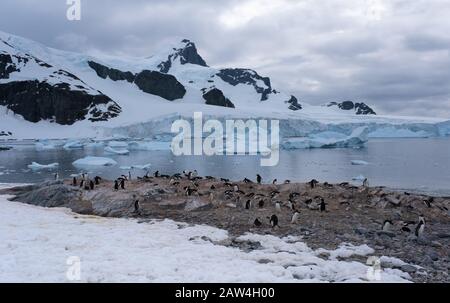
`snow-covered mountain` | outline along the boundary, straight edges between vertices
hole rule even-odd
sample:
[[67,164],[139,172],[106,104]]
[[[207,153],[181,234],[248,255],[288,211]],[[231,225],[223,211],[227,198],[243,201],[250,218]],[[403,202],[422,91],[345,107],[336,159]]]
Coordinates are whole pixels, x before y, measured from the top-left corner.
[[[427,119],[375,116],[375,111],[365,104],[346,101],[341,103],[333,102],[323,106],[313,106],[299,101],[298,97],[273,89],[270,78],[259,75],[254,69],[230,68],[221,69],[210,67],[200,55],[194,43],[186,39],[172,45],[150,57],[141,58],[105,56],[96,57],[53,49],[27,39],[0,32],[0,131],[11,137],[20,138],[64,137],[85,137],[102,136],[105,129],[125,129],[134,125],[149,126],[168,117],[191,116],[194,111],[201,111],[205,116],[224,117],[264,117],[281,119],[293,127],[291,121],[295,121],[295,128],[302,128],[304,124],[319,123],[315,129],[325,129],[323,123],[388,123],[438,123],[443,119]],[[356,126],[347,128],[350,133]]]

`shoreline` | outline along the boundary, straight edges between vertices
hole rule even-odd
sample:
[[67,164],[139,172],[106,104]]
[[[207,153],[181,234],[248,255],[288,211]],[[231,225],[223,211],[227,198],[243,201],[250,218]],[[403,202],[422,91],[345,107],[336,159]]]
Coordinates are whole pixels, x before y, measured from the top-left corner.
[[[13,201],[48,207],[66,207],[77,213],[109,217],[136,218],[142,223],[156,219],[169,219],[190,224],[201,224],[227,230],[232,237],[239,237],[248,232],[279,237],[298,236],[311,248],[337,249],[341,243],[366,244],[374,249],[376,255],[396,257],[408,263],[423,267],[428,274],[421,274],[417,269],[409,268],[413,282],[449,282],[448,270],[450,266],[450,220],[449,215],[450,199],[445,197],[433,198],[429,208],[423,200],[429,200],[430,196],[395,192],[379,187],[366,188],[353,186],[349,184],[332,184],[320,183],[314,188],[304,183],[296,183],[275,185],[226,181],[204,178],[193,181],[185,177],[179,178],[169,176],[129,181],[125,182],[125,190],[113,190],[113,181],[103,180],[92,190],[84,190],[71,185],[71,180],[50,182],[0,190],[0,194],[9,194],[14,195]],[[426,227],[424,235],[418,238],[413,234],[420,214],[426,218]],[[299,193],[292,201],[300,214],[297,223],[291,225],[292,213],[289,203],[289,196],[293,193]],[[267,219],[276,214],[279,221],[279,227],[273,229]],[[326,212],[320,211],[316,202],[321,196],[326,204]],[[382,227],[384,220],[391,220],[393,225],[390,231],[383,231]],[[188,186],[198,191],[187,197],[183,188]],[[245,205],[248,200],[252,201],[252,207],[246,209]],[[262,226],[254,226],[256,217],[261,222]],[[139,201],[138,211],[135,211],[135,201]],[[403,227],[407,227],[411,232],[403,232]],[[278,200],[281,208],[274,207]],[[240,249],[257,249],[251,246]],[[236,191],[235,184],[240,188]],[[253,197],[246,197],[254,193]]]

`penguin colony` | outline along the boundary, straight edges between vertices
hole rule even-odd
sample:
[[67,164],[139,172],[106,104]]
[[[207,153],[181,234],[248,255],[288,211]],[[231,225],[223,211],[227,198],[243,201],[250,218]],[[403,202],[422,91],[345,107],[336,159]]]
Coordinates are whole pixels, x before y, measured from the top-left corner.
[[[249,228],[269,228],[276,229],[293,225],[302,224],[302,215],[309,216],[321,216],[334,211],[328,209],[328,202],[319,194],[315,194],[318,188],[331,188],[338,187],[360,193],[368,188],[368,179],[364,180],[362,188],[357,187],[345,182],[338,185],[333,185],[326,182],[322,184],[314,179],[307,183],[308,187],[308,192],[292,192],[280,194],[280,188],[291,185],[290,179],[278,184],[277,178],[264,184],[263,177],[257,174],[253,182],[251,178],[245,178],[240,182],[235,183],[225,178],[217,178],[210,176],[201,177],[196,170],[193,171],[185,171],[171,175],[165,175],[156,170],[150,177],[150,173],[135,179],[139,182],[150,183],[154,186],[168,181],[168,185],[180,196],[191,197],[207,197],[208,201],[217,207],[228,207],[241,210],[249,214]],[[384,232],[394,232],[409,233],[419,238],[423,236],[426,230],[425,217],[418,213],[419,221],[400,221],[394,222],[390,218],[386,218],[379,228]],[[96,175],[92,180],[88,174],[84,173],[77,177],[73,177],[71,184],[85,190],[94,190],[101,184],[102,178]],[[132,180],[131,171],[126,175],[122,175],[113,181],[111,191],[122,191],[127,189],[127,184]],[[141,202],[137,198],[130,207],[135,215],[145,215]],[[428,208],[433,207],[433,198],[428,198],[422,202]],[[349,207],[350,201],[340,201],[341,207]],[[204,183],[208,184],[205,191]],[[260,190],[263,185],[266,190]],[[267,216],[262,213],[272,213]],[[60,177],[55,175],[55,179]]]

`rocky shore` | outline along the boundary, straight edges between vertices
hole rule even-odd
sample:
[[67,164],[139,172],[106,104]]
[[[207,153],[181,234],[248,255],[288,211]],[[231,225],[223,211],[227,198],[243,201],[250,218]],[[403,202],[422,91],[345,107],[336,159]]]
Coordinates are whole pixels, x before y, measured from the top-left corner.
[[[319,183],[312,187],[310,183],[259,184],[251,181],[232,181],[211,177],[157,176],[125,181],[125,189],[114,190],[114,181],[103,180],[91,190],[74,186],[71,180],[49,182],[12,188],[0,191],[0,194],[13,195],[12,201],[47,207],[67,207],[78,213],[110,217],[125,217],[136,218],[143,223],[149,220],[169,218],[176,221],[213,226],[227,230],[233,238],[248,232],[281,236],[293,235],[302,237],[304,242],[313,248],[336,249],[342,242],[357,245],[366,244],[376,250],[374,255],[395,257],[413,265],[400,264],[383,260],[382,268],[398,268],[410,274],[414,282],[450,282],[449,272],[450,268],[450,197],[432,197],[411,193],[391,191],[381,187],[357,187],[346,183],[338,184]],[[258,243],[239,243],[232,240],[222,245],[237,246],[245,250],[258,249]],[[424,233],[419,237],[414,233],[420,216],[424,216],[426,222]],[[278,227],[273,228],[269,220],[275,214],[278,219]],[[292,222],[293,208],[299,212],[296,222]],[[383,230],[385,220],[391,220],[392,226]],[[322,198],[325,203],[325,211],[320,210]],[[261,224],[255,225],[256,218]]]

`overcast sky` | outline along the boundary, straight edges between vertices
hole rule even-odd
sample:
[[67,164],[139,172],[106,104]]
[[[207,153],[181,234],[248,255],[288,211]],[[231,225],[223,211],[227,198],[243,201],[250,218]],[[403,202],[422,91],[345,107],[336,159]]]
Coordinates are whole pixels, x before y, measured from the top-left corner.
[[226,1],[206,0],[82,0],[81,21],[70,22],[66,18],[67,0],[0,0],[0,30],[33,39],[52,47],[95,54],[104,53],[149,56],[169,40],[188,38],[195,42],[200,53],[209,65],[215,67],[243,67],[255,69],[262,75],[271,77],[274,88],[296,95],[302,101],[319,105],[331,101],[353,100],[366,102],[382,113],[450,117],[450,0],[230,0]]

